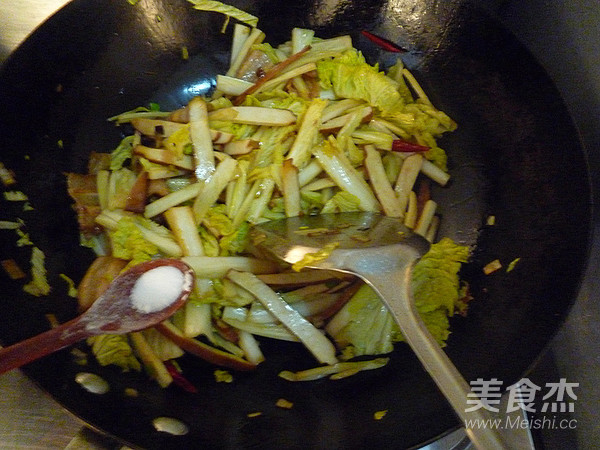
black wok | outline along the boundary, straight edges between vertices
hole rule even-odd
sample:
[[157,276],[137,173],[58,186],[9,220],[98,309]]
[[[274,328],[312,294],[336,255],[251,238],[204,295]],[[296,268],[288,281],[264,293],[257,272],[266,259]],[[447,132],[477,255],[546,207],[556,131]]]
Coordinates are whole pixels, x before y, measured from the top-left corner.
[[[350,33],[371,62],[389,63],[392,58],[359,35],[362,28],[378,33],[406,48],[405,60],[436,104],[459,123],[459,129],[441,142],[450,155],[452,184],[432,194],[440,202],[443,225],[441,233],[475,247],[473,259],[464,271],[475,298],[468,317],[455,319],[447,351],[467,380],[499,378],[507,386],[524,376],[559,327],[577,293],[587,254],[590,225],[590,192],[585,160],[578,136],[559,94],[541,68],[511,35],[469,2],[423,2],[413,8],[400,1],[338,2],[333,7],[321,2],[231,1],[261,18],[259,24],[273,44],[286,40],[293,26],[313,27],[321,37]],[[212,88],[214,75],[226,68],[230,32],[221,35],[222,15],[196,12],[183,0],[143,0],[135,7],[122,0],[75,0],[38,30],[9,59],[0,73],[0,161],[16,172],[17,188],[28,194],[35,209],[24,213],[18,205],[2,202],[1,219],[23,217],[32,240],[45,252],[53,292],[49,297],[31,298],[21,293],[22,282],[11,281],[2,273],[0,340],[7,345],[47,329],[47,312],[64,321],[76,314],[76,302],[67,296],[58,274],[64,273],[79,281],[94,256],[79,246],[75,218],[66,194],[64,171],[85,172],[89,151],[111,151],[120,138],[120,130],[105,121],[109,116],[155,100],[165,109],[174,108]],[[189,395],[174,387],[162,391],[142,374],[125,374],[90,363],[86,370],[98,373],[112,385],[109,393],[99,396],[84,391],[74,380],[80,370],[67,350],[32,364],[23,370],[56,399],[95,428],[142,448],[363,448],[367,447],[404,448],[424,443],[458,426],[456,418],[408,348],[399,344],[387,368],[336,382],[293,384],[276,377],[279,370],[311,367],[311,357],[297,346],[263,341],[263,349],[269,361],[254,374],[236,374],[234,384],[214,383],[213,368],[194,358],[184,358],[180,364],[201,392]],[[174,437],[154,430],[151,421],[159,415],[182,419],[191,429],[187,435]],[[1,234],[1,259],[13,258],[27,268],[30,249],[15,247],[13,235]],[[496,257],[505,262],[521,257],[514,272],[483,276],[481,267]],[[278,397],[295,402],[291,411],[275,407]],[[374,411],[389,411],[382,421],[373,420]],[[484,226],[487,216],[496,216],[496,226]],[[125,388],[136,388],[138,396],[124,396]],[[182,45],[189,50],[190,60],[181,59]],[[258,418],[246,417],[253,411],[263,412]]]

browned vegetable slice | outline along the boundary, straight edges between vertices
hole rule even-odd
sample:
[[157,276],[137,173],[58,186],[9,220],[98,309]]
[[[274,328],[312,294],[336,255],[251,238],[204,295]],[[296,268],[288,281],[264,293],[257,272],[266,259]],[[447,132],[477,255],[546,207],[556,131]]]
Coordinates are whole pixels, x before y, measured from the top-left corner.
[[2,260],[0,263],[7,274],[13,280],[25,278],[26,275],[14,259],[8,259],[6,260]]
[[67,187],[68,193],[75,202],[73,207],[77,214],[78,222],[80,230],[84,235],[95,235],[101,233],[102,229],[95,221],[96,216],[101,212],[96,185],[96,175],[91,174],[85,175],[71,173],[67,173]]
[[258,90],[263,85],[268,81],[279,75],[286,68],[291,64],[296,61],[308,51],[311,47],[305,47],[305,48],[277,64],[256,81],[256,83],[239,96],[233,101],[234,105],[240,105],[244,102],[245,98]]
[[91,152],[88,164],[88,174],[97,174],[101,170],[110,170],[111,153],[107,153]]
[[141,133],[148,136],[154,136],[167,137],[187,126],[183,123],[157,119],[139,118],[131,119],[131,123],[134,128]]
[[148,174],[146,171],[142,171],[138,176],[132,188],[131,189],[126,201],[125,210],[140,214],[144,212],[145,208],[149,182],[148,178]]
[[338,280],[353,279],[354,276],[337,272],[322,270],[303,270],[299,272],[290,272],[270,274],[258,274],[257,277],[267,284],[274,287],[281,288],[292,288],[305,286],[311,284],[317,284],[332,280]]
[[194,170],[194,165],[193,158],[187,154],[180,158],[173,152],[165,149],[149,147],[141,145],[138,145],[133,148],[134,153],[142,156],[153,162],[173,165],[188,170]]
[[229,155],[234,156],[246,154],[250,153],[252,150],[256,149],[260,147],[259,141],[252,139],[244,139],[227,143],[223,147],[223,152]]
[[87,310],[100,295],[102,295],[112,281],[123,269],[126,265],[127,261],[110,256],[100,256],[91,264],[83,278],[78,288],[78,303],[81,311]]
[[167,321],[156,326],[156,329],[162,333],[168,338],[184,350],[201,358],[210,363],[229,368],[242,371],[254,370],[256,365],[234,355],[221,350],[217,349],[198,340],[184,336],[174,325]]

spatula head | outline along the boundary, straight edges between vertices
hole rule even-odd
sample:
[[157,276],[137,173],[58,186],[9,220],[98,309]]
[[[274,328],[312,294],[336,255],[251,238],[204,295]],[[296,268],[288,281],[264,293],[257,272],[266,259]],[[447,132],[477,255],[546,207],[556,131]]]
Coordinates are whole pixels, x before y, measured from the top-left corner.
[[429,242],[421,236],[416,234],[404,225],[401,220],[370,212],[348,212],[344,213],[325,214],[310,216],[301,216],[267,222],[254,226],[251,231],[251,241],[255,247],[264,250],[281,259],[291,264],[298,262],[307,254],[317,252],[329,245],[335,245],[335,251],[346,250],[374,250],[400,245],[415,250],[419,257],[426,253],[430,246]]

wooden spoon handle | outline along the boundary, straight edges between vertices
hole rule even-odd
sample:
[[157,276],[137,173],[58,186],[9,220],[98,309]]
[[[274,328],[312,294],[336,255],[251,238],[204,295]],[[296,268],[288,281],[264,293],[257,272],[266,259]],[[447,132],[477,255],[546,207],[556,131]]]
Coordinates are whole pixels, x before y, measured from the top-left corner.
[[0,348],[0,374],[22,366],[33,361],[77,342],[85,338],[90,334],[86,332],[84,325],[76,318],[57,327],[8,347]]

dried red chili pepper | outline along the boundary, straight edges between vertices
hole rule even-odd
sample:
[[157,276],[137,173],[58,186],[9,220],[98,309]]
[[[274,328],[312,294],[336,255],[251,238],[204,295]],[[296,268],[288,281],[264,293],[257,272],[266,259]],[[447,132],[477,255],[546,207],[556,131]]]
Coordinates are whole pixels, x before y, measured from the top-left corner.
[[406,49],[405,49],[390,41],[365,30],[364,29],[361,33],[369,40],[377,45],[384,50],[390,52],[399,53],[406,52]]
[[196,387],[188,380],[182,375],[171,361],[165,361],[164,364],[172,378],[174,383],[185,391],[191,393],[197,393],[198,391]]
[[409,153],[418,152],[425,152],[431,149],[429,147],[413,143],[399,139],[394,139],[392,145],[392,150],[398,152],[405,152]]

